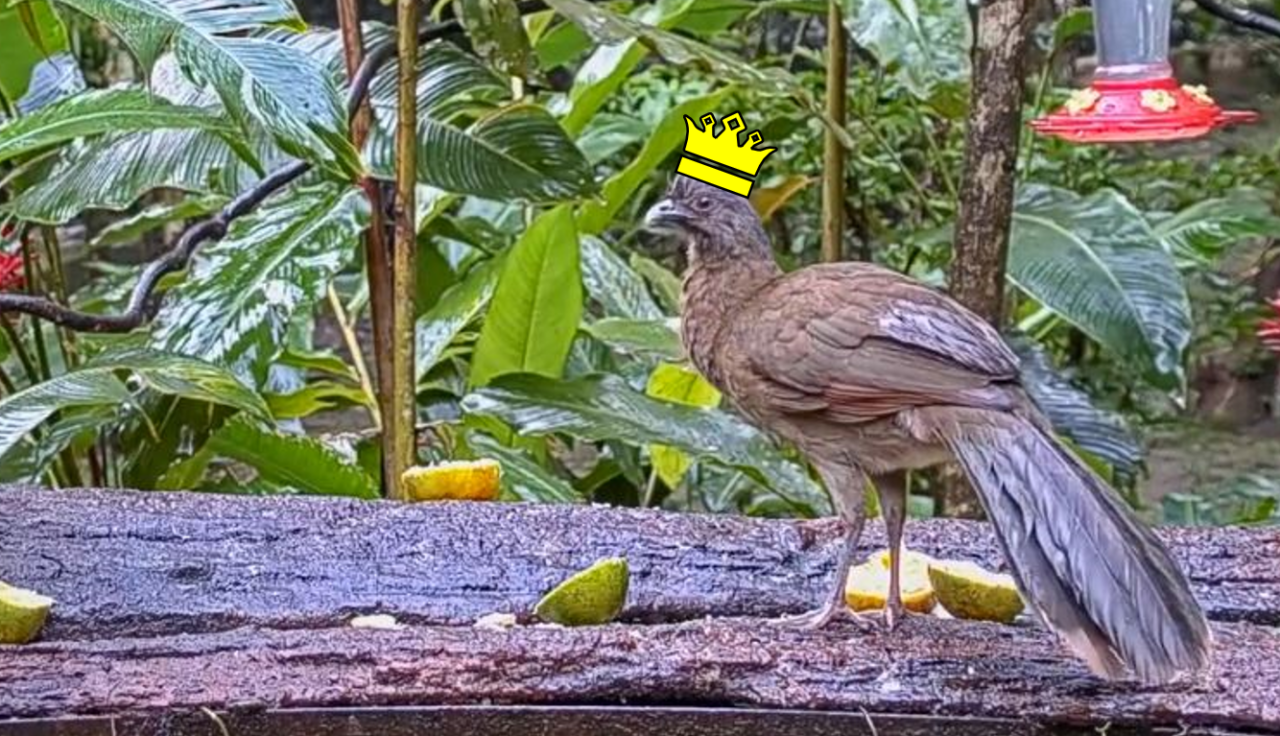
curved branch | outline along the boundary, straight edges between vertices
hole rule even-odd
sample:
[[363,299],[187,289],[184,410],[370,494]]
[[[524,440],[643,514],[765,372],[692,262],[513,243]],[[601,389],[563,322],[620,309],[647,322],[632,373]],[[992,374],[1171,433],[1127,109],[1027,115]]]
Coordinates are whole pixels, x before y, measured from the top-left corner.
[[1208,13],[1231,23],[1269,35],[1280,38],[1280,19],[1262,12],[1243,7],[1231,5],[1220,0],[1196,0],[1197,4]]

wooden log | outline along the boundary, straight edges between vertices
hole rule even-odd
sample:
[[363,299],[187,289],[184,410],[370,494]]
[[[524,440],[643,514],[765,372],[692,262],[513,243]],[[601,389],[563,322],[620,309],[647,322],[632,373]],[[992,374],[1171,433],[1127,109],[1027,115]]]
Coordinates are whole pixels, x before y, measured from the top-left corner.
[[[586,507],[462,504],[415,505],[306,498],[249,499],[225,496],[94,491],[54,492],[0,489],[0,579],[54,596],[59,601],[39,643],[0,649],[0,734],[53,733],[35,728],[137,726],[133,733],[219,733],[199,708],[217,710],[231,733],[290,733],[292,712],[305,722],[352,707],[494,705],[492,717],[515,719],[503,733],[545,733],[545,722],[521,707],[634,705],[841,711],[849,734],[860,731],[847,714],[892,720],[907,732],[932,732],[936,716],[1054,729],[1181,727],[1280,732],[1280,538],[1271,530],[1162,530],[1215,624],[1218,646],[1213,672],[1203,680],[1157,688],[1098,681],[1040,628],[914,618],[893,635],[848,624],[820,632],[797,632],[767,625],[761,619],[812,607],[834,566],[836,529],[833,523],[760,520]],[[593,560],[625,554],[634,573],[624,624],[578,629],[521,626],[506,632],[474,628],[474,619],[497,610],[525,614],[544,590]],[[908,523],[908,546],[930,554],[1000,564],[996,543],[987,526],[967,522],[923,521]],[[408,626],[400,631],[351,630],[346,621],[365,613],[389,613]],[[816,733],[813,723],[785,718],[768,728],[768,712],[750,711],[763,719],[752,728],[781,733]],[[436,723],[445,711],[423,708],[419,725]],[[865,552],[883,546],[879,528],[872,529]],[[635,733],[681,733],[669,724]],[[378,722],[390,716],[377,710],[362,717]]]

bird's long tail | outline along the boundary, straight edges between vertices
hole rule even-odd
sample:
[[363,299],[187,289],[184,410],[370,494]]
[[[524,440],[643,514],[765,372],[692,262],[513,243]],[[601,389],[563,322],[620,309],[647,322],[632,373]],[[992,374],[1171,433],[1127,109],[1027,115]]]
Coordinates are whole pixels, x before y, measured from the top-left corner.
[[1045,622],[1099,675],[1118,679],[1127,665],[1145,682],[1164,683],[1180,672],[1203,669],[1209,661],[1212,635],[1186,581],[1159,540],[1138,520],[1108,485],[1034,420],[979,410],[948,408],[929,418],[935,432],[958,458],[994,525],[1024,596]]

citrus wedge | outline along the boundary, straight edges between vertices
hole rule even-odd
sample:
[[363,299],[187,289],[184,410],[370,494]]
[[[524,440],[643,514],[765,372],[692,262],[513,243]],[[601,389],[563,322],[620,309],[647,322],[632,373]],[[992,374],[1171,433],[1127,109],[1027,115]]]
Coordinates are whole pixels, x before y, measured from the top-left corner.
[[584,626],[605,624],[616,618],[623,608],[629,585],[629,568],[625,558],[606,558],[573,575],[546,594],[536,605],[534,612],[541,620],[566,626]]
[[417,501],[460,500],[487,501],[496,499],[500,492],[501,466],[497,461],[488,459],[470,461],[454,461],[410,468],[401,478],[410,500]]

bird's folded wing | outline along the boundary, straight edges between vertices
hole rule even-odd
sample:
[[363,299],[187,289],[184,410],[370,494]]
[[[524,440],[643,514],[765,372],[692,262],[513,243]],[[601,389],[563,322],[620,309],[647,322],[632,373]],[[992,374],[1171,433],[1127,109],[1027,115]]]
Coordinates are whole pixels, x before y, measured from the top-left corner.
[[750,322],[751,367],[764,384],[768,402],[776,409],[787,412],[822,413],[835,422],[867,422],[916,407],[946,405],[1008,410],[1016,400],[1003,385],[1017,380],[1018,361],[989,324],[933,290],[903,279],[876,274],[874,279],[848,278],[803,285],[805,293],[771,295],[800,307],[763,312]]

